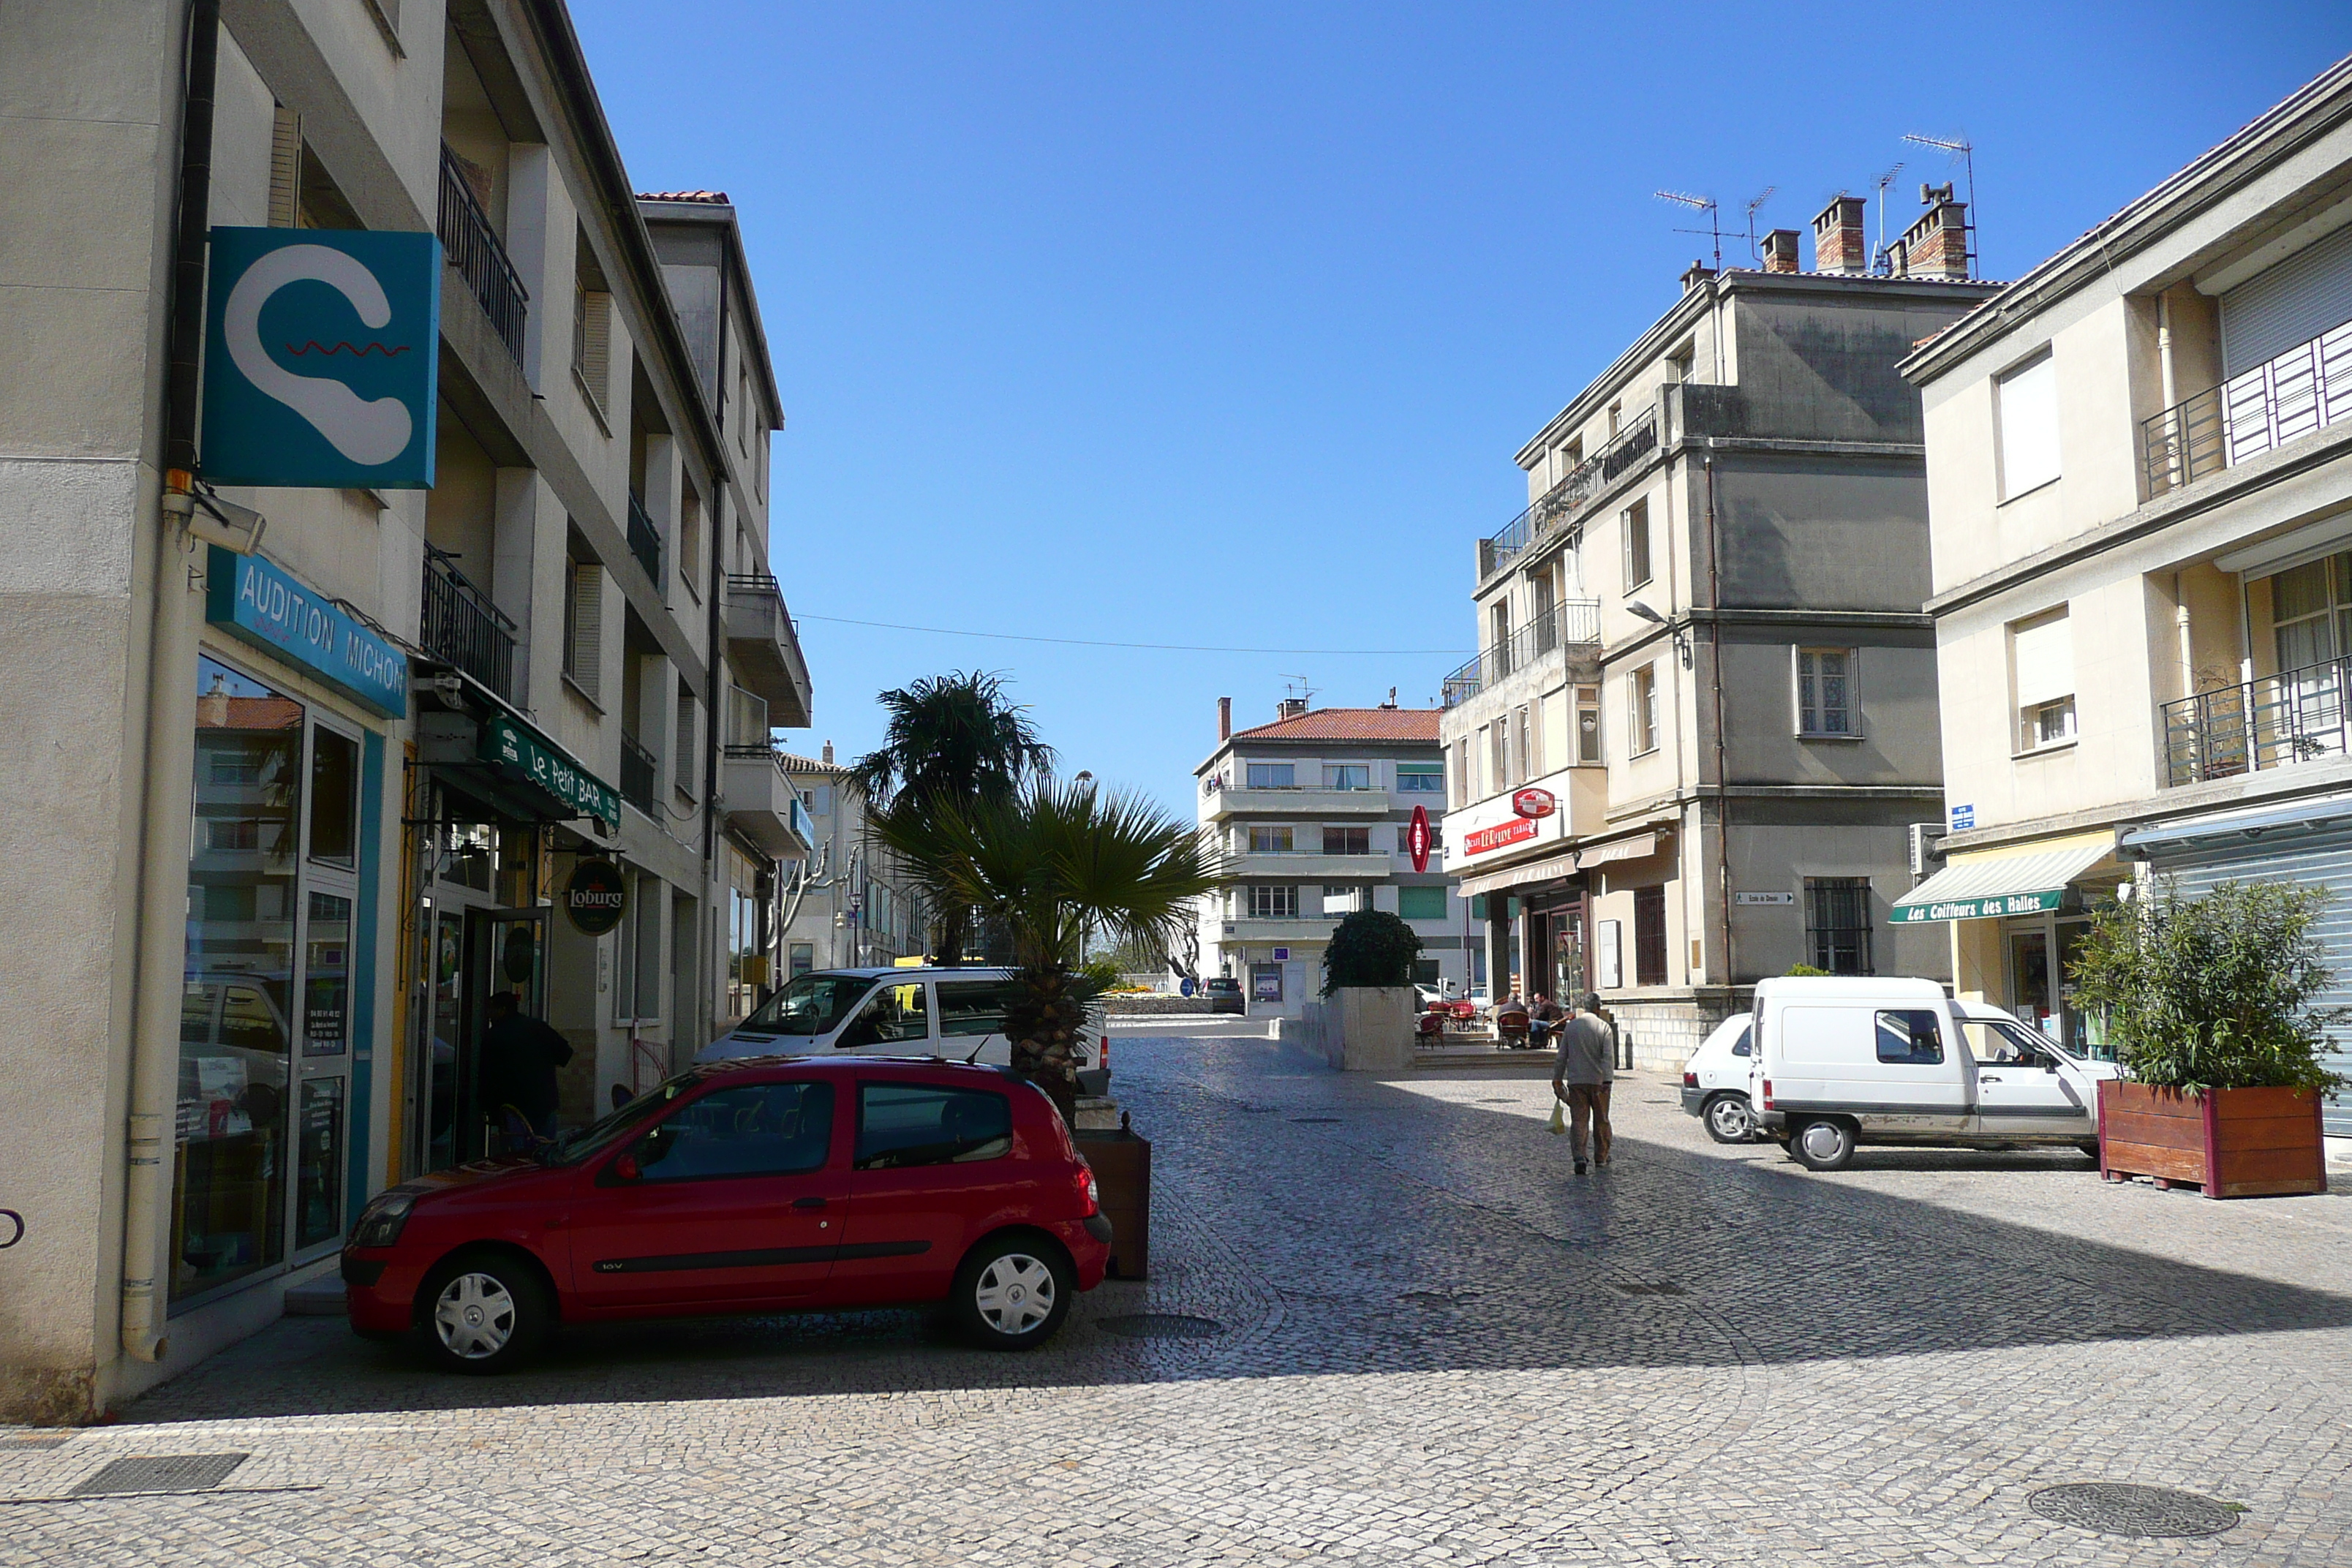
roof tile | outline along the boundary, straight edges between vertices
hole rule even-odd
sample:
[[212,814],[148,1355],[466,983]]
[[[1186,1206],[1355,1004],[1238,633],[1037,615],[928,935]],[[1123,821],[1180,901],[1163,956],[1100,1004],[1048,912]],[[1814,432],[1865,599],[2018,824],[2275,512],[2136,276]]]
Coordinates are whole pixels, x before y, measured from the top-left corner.
[[1341,708],[1313,710],[1294,718],[1236,731],[1233,739],[1322,740],[1438,743],[1440,710],[1435,709]]

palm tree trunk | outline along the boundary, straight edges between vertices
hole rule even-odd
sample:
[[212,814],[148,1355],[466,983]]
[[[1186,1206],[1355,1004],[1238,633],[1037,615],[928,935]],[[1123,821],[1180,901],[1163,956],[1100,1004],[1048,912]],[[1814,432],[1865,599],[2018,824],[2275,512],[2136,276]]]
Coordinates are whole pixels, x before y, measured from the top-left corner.
[[1077,1091],[1073,1052],[1085,1021],[1085,1002],[1070,995],[1071,974],[1059,965],[1024,966],[1018,978],[1023,991],[1007,1016],[1012,1067],[1047,1095],[1075,1133]]

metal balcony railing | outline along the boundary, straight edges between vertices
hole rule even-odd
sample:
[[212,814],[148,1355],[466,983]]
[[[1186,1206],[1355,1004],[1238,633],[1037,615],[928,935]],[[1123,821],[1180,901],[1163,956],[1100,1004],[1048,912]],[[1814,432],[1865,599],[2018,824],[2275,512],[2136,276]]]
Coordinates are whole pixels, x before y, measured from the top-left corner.
[[627,518],[627,544],[658,590],[662,583],[661,571],[662,549],[660,537],[640,498],[633,492],[628,495]]
[[436,229],[447,264],[457,268],[488,317],[493,327],[520,364],[523,353],[528,295],[501,243],[449,148],[443,146],[440,160]]
[[655,815],[655,784],[658,765],[653,754],[633,736],[624,732],[621,737],[620,791],[624,798],[648,816]]
[[2145,420],[2142,425],[2142,452],[2150,500],[2352,416],[2352,321],[2347,321],[2263,363]]
[[1507,639],[1492,646],[1444,679],[1440,706],[1449,709],[1556,648],[1570,646],[1597,646],[1601,640],[1598,600],[1562,600],[1549,613],[1522,626]]
[[503,699],[512,700],[511,679],[516,625],[453,564],[449,554],[427,544],[423,576],[420,640],[428,652],[462,670]]
[[1659,437],[1655,407],[1644,411],[1496,534],[1480,543],[1480,575],[1482,580],[1531,548],[1567,530],[1594,496],[1656,447]]
[[2347,690],[2352,684],[2352,660],[2339,659],[2203,692],[2159,706],[2168,785],[2173,787],[2265,771],[2352,751],[2352,726],[2347,726]]

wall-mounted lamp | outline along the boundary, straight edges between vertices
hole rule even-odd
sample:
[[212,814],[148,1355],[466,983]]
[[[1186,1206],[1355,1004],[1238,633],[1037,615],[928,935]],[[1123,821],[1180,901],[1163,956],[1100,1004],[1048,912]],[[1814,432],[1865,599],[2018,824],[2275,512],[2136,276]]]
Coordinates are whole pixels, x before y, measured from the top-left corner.
[[1686,669],[1692,668],[1693,657],[1691,641],[1686,628],[1677,626],[1640,600],[1628,600],[1625,608],[1638,618],[1669,629],[1682,667]]
[[162,497],[162,510],[198,542],[217,545],[241,556],[255,552],[267,526],[267,519],[256,510],[230,502],[208,490],[195,489],[175,471],[174,482],[168,484]]

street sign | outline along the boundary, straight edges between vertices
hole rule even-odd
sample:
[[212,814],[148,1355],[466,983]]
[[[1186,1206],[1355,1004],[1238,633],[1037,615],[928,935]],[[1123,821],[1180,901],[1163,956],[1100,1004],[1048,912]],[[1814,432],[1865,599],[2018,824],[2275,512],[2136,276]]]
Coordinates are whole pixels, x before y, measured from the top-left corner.
[[597,936],[611,931],[619,924],[626,910],[626,885],[619,868],[608,859],[583,859],[575,865],[559,900],[571,924],[583,934]]
[[1766,906],[1790,906],[1796,902],[1794,892],[1756,892],[1741,891],[1735,894],[1735,905],[1741,907]]
[[216,483],[271,487],[430,489],[434,482],[441,251],[432,233],[222,226],[211,231],[201,451],[203,478]]
[[1416,803],[1406,834],[1406,845],[1414,871],[1418,874],[1425,872],[1433,846],[1433,837],[1425,806]]
[[1974,825],[1974,807],[1972,803],[1953,805],[1949,808],[1949,824],[1951,831],[1958,832],[1971,830]]

